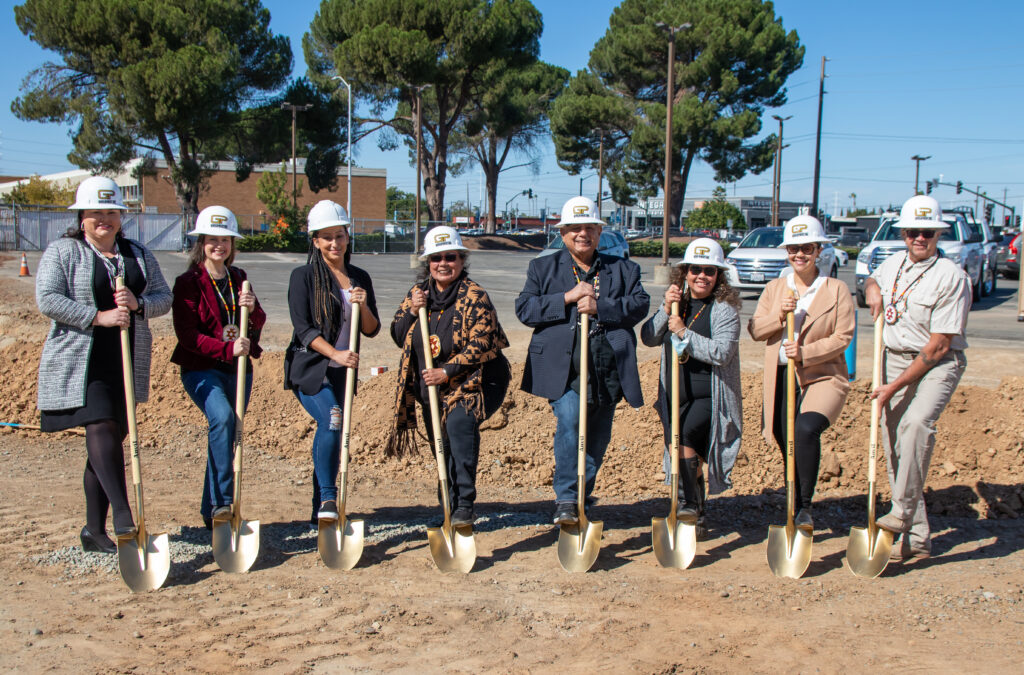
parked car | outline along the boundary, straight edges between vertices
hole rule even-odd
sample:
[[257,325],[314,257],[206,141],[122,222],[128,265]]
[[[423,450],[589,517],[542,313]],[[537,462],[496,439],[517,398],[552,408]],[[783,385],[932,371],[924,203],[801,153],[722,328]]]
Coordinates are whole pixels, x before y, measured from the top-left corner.
[[[783,227],[761,227],[753,230],[729,253],[726,259],[730,266],[728,277],[730,284],[735,288],[744,290],[761,291],[769,281],[779,277],[781,272],[789,267],[786,250],[778,247],[783,238]],[[833,277],[838,276],[838,264],[836,258],[836,250],[831,243],[824,243],[817,262],[819,271]]]
[[[943,220],[951,226],[939,232],[938,248],[940,253],[964,269],[972,285],[972,294],[975,302],[980,300],[983,283],[983,235],[972,231],[964,215],[957,212],[943,212]],[[881,218],[880,225],[870,243],[862,249],[857,258],[856,271],[856,297],[859,307],[866,307],[864,292],[865,281],[882,262],[893,254],[905,252],[906,248],[901,234],[895,224],[899,217],[899,213],[887,212]]]
[[1018,233],[1014,233],[1004,235],[997,249],[997,269],[1005,278],[1016,280],[1019,278],[1020,268],[1020,255],[1022,243],[1022,234]]
[[[604,230],[600,236],[598,247],[599,252],[605,254],[615,256],[620,258],[629,259],[629,246],[622,234],[616,231]],[[545,248],[541,250],[537,257],[550,255],[565,247],[563,239],[557,233]]]
[[838,265],[844,266],[848,265],[849,261],[849,257],[848,253],[844,250],[839,248],[835,248],[835,252],[836,258]]
[[977,235],[981,237],[983,267],[982,272],[982,282],[980,286],[980,296],[984,297],[990,294],[995,290],[998,276],[997,265],[997,251],[1000,241],[1000,237],[989,224],[976,219],[972,208],[968,206],[950,208],[950,212],[958,212],[963,214],[972,234]]

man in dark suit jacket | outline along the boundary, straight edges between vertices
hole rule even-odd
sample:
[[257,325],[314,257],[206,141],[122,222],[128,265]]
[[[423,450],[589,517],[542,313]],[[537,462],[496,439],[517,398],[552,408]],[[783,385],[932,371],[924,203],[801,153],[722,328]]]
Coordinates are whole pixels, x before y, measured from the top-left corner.
[[585,475],[588,500],[610,438],[615,405],[624,397],[635,409],[643,404],[635,354],[636,342],[634,327],[646,317],[650,299],[640,283],[640,267],[635,263],[597,252],[603,222],[599,219],[595,202],[585,197],[574,197],[563,206],[559,228],[566,249],[531,261],[525,286],[516,302],[516,315],[522,323],[533,328],[521,389],[548,399],[557,420],[554,442],[555,470],[553,485],[556,497],[555,525],[577,523],[577,447],[578,439],[580,343],[579,314],[591,314],[589,344],[587,457]]

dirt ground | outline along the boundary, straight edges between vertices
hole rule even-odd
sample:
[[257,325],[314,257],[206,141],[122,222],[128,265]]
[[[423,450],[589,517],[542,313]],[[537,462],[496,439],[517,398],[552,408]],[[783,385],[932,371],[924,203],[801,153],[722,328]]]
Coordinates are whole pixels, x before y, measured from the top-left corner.
[[[570,576],[559,568],[550,516],[553,418],[546,403],[517,391],[483,428],[478,487],[477,564],[469,576],[439,574],[430,558],[423,527],[437,518],[433,458],[422,438],[418,456],[389,461],[380,452],[394,409],[394,372],[363,381],[356,404],[348,510],[367,521],[367,546],[357,569],[340,573],[323,568],[305,520],[309,516],[312,426],[292,395],[280,387],[281,353],[270,352],[257,364],[253,399],[246,420],[246,516],[261,520],[261,555],[248,575],[227,575],[214,562],[197,512],[205,457],[205,422],[185,394],[168,359],[174,339],[165,333],[156,340],[151,401],[138,409],[149,528],[171,534],[173,563],[166,586],[153,593],[130,595],[109,557],[77,552],[77,534],[85,516],[80,481],[85,449],[81,436],[2,429],[0,440],[0,667],[17,671],[220,672],[239,668],[280,672],[734,672],[875,670],[1020,672],[1024,615],[1022,492],[1024,473],[1024,378],[1005,377],[996,388],[961,385],[940,421],[927,498],[935,533],[933,559],[890,566],[878,580],[856,579],[843,564],[849,527],[864,523],[868,418],[867,382],[856,381],[842,416],[825,437],[812,564],[802,580],[773,578],[765,561],[766,525],[783,521],[782,458],[759,437],[760,376],[744,372],[744,441],[732,488],[709,505],[710,532],[690,570],[661,569],[650,548],[650,518],[669,508],[661,470],[661,432],[654,409],[619,407],[610,448],[596,490],[594,517],[606,523],[601,554],[590,573]],[[34,308],[31,280],[4,280],[0,285],[0,420],[35,424],[35,371],[47,324]],[[657,362],[645,361],[640,371],[648,404],[656,395]],[[887,508],[887,481],[882,477],[879,508]],[[997,363],[985,375],[999,379]]]

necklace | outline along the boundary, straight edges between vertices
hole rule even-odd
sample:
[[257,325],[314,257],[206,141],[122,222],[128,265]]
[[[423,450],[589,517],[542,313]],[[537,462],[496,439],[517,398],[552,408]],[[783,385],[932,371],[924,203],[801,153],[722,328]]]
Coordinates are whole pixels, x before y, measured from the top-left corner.
[[[701,315],[703,312],[711,303],[710,302],[703,305],[697,312],[686,327],[686,330],[690,330],[696,321]],[[679,363],[685,363],[689,360],[690,356],[688,353],[684,353],[684,354],[680,356]]]
[[890,296],[890,303],[885,307],[884,318],[887,325],[895,325],[900,319],[907,309],[907,301],[906,297],[910,290],[920,282],[924,275],[939,261],[937,256],[903,291],[897,298],[896,294],[898,289],[898,285],[904,271],[904,266],[909,258],[909,254],[905,254],[904,260],[901,264],[897,274],[894,280]]
[[240,334],[240,330],[236,322],[237,302],[237,298],[234,291],[233,284],[229,269],[226,276],[228,284],[229,291],[228,295],[231,301],[230,307],[221,290],[218,283],[207,270],[217,295],[224,307],[228,322],[222,329],[222,340],[226,342],[231,342],[239,338]]
[[104,254],[87,238],[84,239],[87,244],[100,260],[103,264],[108,276],[109,283],[112,290],[116,290],[116,278],[123,275],[124,265],[124,261],[116,241],[114,245],[114,255],[112,259]]

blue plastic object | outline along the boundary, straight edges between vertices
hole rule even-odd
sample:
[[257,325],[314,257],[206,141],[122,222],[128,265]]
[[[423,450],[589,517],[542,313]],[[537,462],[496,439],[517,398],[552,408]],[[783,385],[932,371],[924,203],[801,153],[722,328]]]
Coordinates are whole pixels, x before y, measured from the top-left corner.
[[856,380],[856,363],[858,326],[857,325],[857,311],[855,307],[855,326],[852,340],[851,341],[844,353],[849,375],[849,381]]

